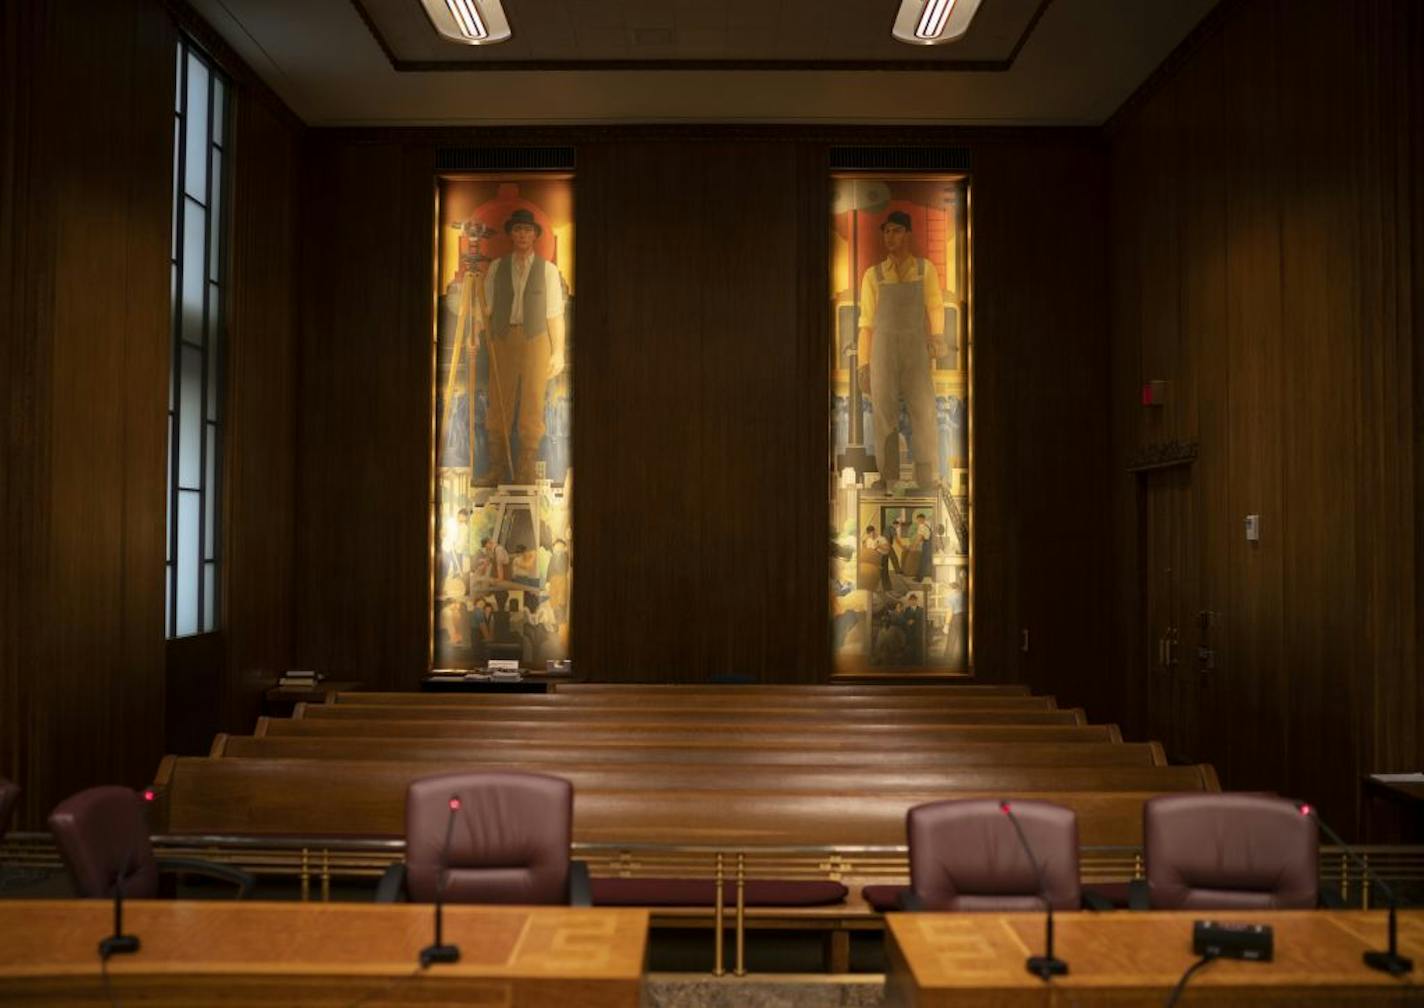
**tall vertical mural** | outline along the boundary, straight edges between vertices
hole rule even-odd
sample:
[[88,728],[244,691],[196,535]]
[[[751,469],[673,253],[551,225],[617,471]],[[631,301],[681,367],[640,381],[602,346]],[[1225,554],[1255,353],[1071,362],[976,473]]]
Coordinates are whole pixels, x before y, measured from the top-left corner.
[[573,539],[570,522],[573,473],[571,450],[572,357],[575,286],[572,178],[565,176],[521,174],[444,178],[439,187],[434,479],[433,484],[433,665],[437,668],[480,668],[491,658],[514,659],[533,669],[568,655]]
[[969,267],[967,185],[958,176],[844,175],[833,178],[831,273],[833,363],[831,380],[832,646],[836,671],[967,672],[970,668],[971,562]]

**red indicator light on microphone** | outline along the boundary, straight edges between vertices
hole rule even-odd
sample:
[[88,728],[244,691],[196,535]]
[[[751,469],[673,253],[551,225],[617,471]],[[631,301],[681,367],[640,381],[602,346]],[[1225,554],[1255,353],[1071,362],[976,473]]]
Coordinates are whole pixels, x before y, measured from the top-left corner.
[[1000,803],[999,807],[1001,812],[1007,815],[1010,811],[1010,806],[1008,802],[1005,801]]
[[1301,814],[1305,816],[1310,816],[1313,810],[1311,805],[1304,803],[1299,806]]
[[150,788],[145,790],[143,793],[143,799],[148,802],[156,801],[157,794],[155,790]]
[[451,797],[448,804],[451,811],[455,811],[461,809],[461,800],[457,797]]

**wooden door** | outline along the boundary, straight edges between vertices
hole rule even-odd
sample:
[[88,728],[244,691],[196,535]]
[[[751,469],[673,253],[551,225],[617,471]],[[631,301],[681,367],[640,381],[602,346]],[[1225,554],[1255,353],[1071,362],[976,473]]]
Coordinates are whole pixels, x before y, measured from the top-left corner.
[[1140,578],[1145,652],[1142,657],[1146,679],[1147,727],[1150,737],[1161,742],[1171,763],[1201,762],[1204,694],[1210,675],[1210,619],[1200,607],[1200,552],[1195,533],[1195,515],[1190,464],[1144,472],[1139,475]]

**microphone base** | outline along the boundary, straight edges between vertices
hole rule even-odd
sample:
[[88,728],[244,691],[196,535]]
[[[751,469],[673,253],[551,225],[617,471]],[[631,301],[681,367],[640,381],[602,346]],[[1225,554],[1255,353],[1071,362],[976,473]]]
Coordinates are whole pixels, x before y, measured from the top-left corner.
[[1413,971],[1413,962],[1410,958],[1386,951],[1368,951],[1363,954],[1363,962],[1369,968],[1395,975],[1400,975]]
[[106,959],[115,954],[127,954],[136,953],[140,948],[140,940],[137,936],[116,934],[101,940],[98,947],[101,958]]
[[1026,966],[1028,972],[1045,980],[1051,977],[1067,975],[1069,971],[1068,963],[1055,957],[1041,956],[1034,956],[1027,959]]
[[460,951],[458,946],[446,944],[433,944],[421,950],[419,960],[422,968],[427,968],[431,965],[437,963],[448,964],[458,962],[460,958]]

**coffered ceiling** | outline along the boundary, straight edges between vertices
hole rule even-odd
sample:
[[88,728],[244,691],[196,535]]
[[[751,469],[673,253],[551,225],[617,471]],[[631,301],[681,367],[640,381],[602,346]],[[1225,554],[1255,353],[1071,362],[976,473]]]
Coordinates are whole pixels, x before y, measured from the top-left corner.
[[1215,4],[1217,0],[984,0],[968,34],[953,44],[931,47],[904,46],[889,36],[899,0],[503,0],[514,37],[503,45],[469,48],[438,37],[418,0],[191,0],[192,4],[305,121],[313,125],[543,124],[615,122],[864,123],[1015,125],[1086,125],[1103,123]]

